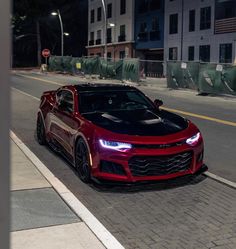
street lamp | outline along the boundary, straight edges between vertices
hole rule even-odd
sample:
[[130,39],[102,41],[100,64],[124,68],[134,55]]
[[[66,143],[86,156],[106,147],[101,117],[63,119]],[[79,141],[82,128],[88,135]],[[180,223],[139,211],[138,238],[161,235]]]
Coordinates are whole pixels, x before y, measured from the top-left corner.
[[107,18],[106,5],[105,0],[102,0],[103,9],[104,15],[104,20],[105,18],[104,23],[104,58],[107,59]]
[[64,54],[64,35],[69,35],[68,33],[64,33],[63,26],[63,24],[59,9],[57,9],[56,13],[55,11],[51,13],[51,15],[56,16],[58,16],[60,22],[61,34],[61,56],[65,55]]

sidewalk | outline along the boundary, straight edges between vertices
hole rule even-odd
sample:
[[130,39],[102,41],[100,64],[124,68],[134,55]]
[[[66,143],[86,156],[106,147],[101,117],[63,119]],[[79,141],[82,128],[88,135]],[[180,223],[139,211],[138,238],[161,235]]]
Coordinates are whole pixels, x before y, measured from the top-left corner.
[[36,168],[15,143],[11,140],[11,160],[12,165],[11,170],[11,203],[12,207],[11,234],[11,249],[66,249],[101,249],[105,247],[87,226],[70,208],[62,199],[50,184]]

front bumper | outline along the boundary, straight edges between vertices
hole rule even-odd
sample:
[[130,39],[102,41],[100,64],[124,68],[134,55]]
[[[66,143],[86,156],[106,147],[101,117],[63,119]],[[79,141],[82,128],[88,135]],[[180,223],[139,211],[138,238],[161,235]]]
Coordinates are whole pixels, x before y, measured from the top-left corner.
[[203,143],[202,141],[196,146],[192,147],[186,144],[170,148],[160,149],[155,149],[133,148],[124,152],[101,148],[98,144],[96,149],[97,153],[91,158],[93,167],[92,170],[92,175],[97,178],[112,181],[136,182],[141,181],[166,180],[186,175],[193,175],[201,169],[203,165]]

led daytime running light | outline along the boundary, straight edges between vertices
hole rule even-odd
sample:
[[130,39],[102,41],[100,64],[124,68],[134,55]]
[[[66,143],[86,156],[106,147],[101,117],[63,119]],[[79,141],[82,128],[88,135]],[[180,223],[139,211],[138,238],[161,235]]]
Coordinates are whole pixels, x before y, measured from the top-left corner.
[[102,147],[108,149],[118,150],[122,150],[131,149],[132,147],[132,145],[128,143],[119,142],[109,141],[104,140],[100,139],[99,142]]
[[186,143],[190,145],[192,145],[196,144],[199,140],[201,135],[199,131],[197,134],[186,140]]

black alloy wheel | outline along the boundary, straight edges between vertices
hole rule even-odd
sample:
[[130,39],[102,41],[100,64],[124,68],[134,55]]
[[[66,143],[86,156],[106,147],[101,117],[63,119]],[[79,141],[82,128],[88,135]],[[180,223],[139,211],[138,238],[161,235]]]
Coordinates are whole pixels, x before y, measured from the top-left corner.
[[41,145],[45,145],[46,143],[45,129],[41,115],[38,115],[36,129],[38,143]]
[[91,175],[89,159],[89,153],[86,145],[83,139],[81,137],[76,144],[75,159],[75,166],[79,177],[83,182],[88,183],[91,181]]

